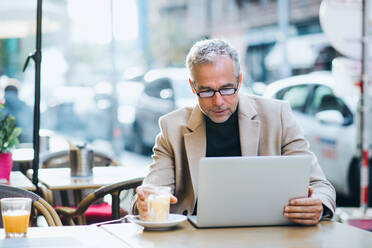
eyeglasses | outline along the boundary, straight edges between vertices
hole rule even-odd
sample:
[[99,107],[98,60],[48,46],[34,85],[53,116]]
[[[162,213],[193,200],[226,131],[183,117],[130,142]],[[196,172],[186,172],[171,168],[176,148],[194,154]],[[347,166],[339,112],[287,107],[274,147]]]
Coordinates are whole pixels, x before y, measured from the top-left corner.
[[223,89],[215,90],[209,90],[197,92],[195,89],[196,94],[201,98],[209,98],[214,96],[216,92],[219,92],[221,96],[227,96],[235,94],[238,89],[236,88],[221,88]]

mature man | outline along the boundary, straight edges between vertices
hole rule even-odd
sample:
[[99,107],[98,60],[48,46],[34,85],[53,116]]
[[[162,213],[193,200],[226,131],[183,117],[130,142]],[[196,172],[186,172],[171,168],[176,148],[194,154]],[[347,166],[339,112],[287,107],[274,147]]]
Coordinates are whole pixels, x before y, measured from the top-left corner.
[[[316,224],[321,218],[332,217],[335,209],[335,192],[333,187],[326,179],[313,153],[309,152],[309,146],[292,114],[288,103],[254,96],[238,95],[242,80],[237,51],[226,42],[218,39],[199,41],[191,49],[185,62],[190,72],[189,82],[191,89],[198,98],[198,104],[193,108],[186,108],[180,109],[161,117],[159,121],[161,132],[157,137],[153,157],[154,161],[150,168],[150,172],[146,177],[143,183],[156,185],[171,186],[174,195],[171,199],[172,207],[170,212],[193,214],[197,204],[198,176],[198,166],[200,158],[204,157],[225,156],[246,156],[291,155],[310,154],[313,158],[311,169],[309,197],[292,200],[285,206],[283,214],[295,223],[309,225]],[[144,216],[148,213],[143,190],[137,189],[136,206]]]

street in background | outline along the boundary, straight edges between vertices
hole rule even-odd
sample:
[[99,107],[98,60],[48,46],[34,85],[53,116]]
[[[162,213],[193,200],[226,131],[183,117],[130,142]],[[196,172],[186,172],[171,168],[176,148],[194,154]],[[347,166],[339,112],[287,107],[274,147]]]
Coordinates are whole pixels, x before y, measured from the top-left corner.
[[340,97],[335,93],[337,87],[337,83],[330,72],[319,72],[298,76],[292,77],[277,81],[269,85],[266,90],[264,96],[289,101],[296,117],[302,127],[303,127],[305,136],[308,140],[312,150],[317,156],[321,166],[326,176],[332,183],[338,193],[347,196],[355,201],[359,201],[360,183],[360,165],[357,152],[357,127],[356,110],[358,95],[345,95]]

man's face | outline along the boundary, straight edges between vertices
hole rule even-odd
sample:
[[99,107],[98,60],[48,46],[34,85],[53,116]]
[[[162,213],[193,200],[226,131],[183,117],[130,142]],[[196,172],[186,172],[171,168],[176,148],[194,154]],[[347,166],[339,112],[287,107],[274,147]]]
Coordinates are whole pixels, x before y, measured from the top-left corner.
[[[191,72],[194,80],[194,89],[193,87],[191,79],[189,81],[193,91],[199,92],[211,90],[220,90],[226,88],[240,88],[241,78],[241,73],[238,80],[234,74],[234,69],[232,61],[230,57],[221,56],[215,59],[214,63],[207,63],[196,66]],[[229,118],[236,110],[238,102],[238,90],[234,95],[222,96],[219,92],[215,92],[214,96],[207,98],[198,97],[198,100],[201,111],[215,123],[222,123],[229,119]]]

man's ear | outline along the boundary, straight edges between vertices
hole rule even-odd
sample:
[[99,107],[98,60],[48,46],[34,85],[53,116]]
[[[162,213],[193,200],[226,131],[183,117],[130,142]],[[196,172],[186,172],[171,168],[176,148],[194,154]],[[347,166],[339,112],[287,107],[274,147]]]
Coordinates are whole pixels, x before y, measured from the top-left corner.
[[193,84],[190,78],[188,79],[189,81],[189,83],[193,93],[196,94],[195,90],[194,89]]
[[240,89],[242,80],[242,74],[240,71],[238,85],[238,89]]

